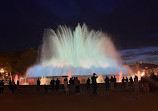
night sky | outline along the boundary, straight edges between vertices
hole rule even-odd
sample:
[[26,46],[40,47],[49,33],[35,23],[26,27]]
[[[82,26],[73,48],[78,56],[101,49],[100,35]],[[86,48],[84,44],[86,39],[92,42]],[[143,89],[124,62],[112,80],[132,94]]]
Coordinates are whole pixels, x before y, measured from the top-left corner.
[[158,51],[158,1],[156,0],[1,0],[0,5],[0,36],[1,40],[0,45],[0,52],[11,52],[24,50],[30,47],[38,49],[39,45],[41,44],[42,40],[43,33],[45,28],[51,28],[56,29],[58,25],[67,25],[73,28],[79,23],[86,23],[90,29],[101,30],[111,35],[116,47],[127,60],[127,62],[132,63],[132,59],[136,61],[144,61],[154,63],[158,63],[158,53],[152,51]]

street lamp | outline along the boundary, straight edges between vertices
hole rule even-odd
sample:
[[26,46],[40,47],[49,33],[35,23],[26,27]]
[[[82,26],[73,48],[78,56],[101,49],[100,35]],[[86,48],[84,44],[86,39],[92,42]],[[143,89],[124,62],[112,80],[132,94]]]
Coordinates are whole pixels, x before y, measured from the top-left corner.
[[4,73],[4,69],[2,68],[0,71],[0,73]]

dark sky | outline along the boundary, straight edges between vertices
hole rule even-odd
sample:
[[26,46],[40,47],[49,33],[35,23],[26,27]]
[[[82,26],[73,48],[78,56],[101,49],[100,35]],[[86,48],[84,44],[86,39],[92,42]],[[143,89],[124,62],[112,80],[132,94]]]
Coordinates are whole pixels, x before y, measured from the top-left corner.
[[51,28],[56,29],[57,25],[61,24],[62,25],[68,25],[72,27],[76,26],[78,22],[79,23],[86,23],[91,29],[100,30],[106,32],[111,35],[114,42],[117,48],[121,50],[130,49],[149,47],[154,47],[158,46],[158,0],[1,0],[0,5],[0,36],[1,40],[0,45],[0,52],[10,52],[22,50],[26,49],[30,47],[38,48],[41,43],[42,39],[43,32],[45,28]]

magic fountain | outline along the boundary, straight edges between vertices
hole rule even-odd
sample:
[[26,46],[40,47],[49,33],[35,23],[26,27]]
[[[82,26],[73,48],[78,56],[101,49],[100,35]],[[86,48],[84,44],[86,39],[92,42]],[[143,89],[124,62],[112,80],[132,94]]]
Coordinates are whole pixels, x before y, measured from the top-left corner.
[[121,70],[123,74],[129,74],[129,70],[127,67],[120,64],[119,61],[121,61],[119,55],[115,49],[114,45],[109,36],[106,34],[100,31],[88,30],[87,26],[85,24],[81,26],[78,24],[74,31],[69,28],[70,27],[64,26],[59,26],[59,27],[56,32],[54,30],[50,29],[45,30],[45,31],[43,39],[43,43],[40,52],[40,61],[35,65],[31,67],[27,70],[27,77],[42,77],[63,76],[67,76],[70,71],[72,76],[83,76],[92,75],[92,73],[94,73],[104,75],[114,75],[119,74],[120,70]]

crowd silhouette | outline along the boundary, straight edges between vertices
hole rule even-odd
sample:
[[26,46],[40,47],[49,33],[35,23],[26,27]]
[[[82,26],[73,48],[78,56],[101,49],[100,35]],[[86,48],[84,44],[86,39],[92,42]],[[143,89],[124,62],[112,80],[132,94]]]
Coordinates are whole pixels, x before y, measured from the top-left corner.
[[[122,89],[126,89],[133,88],[134,92],[137,94],[139,94],[140,90],[140,86],[144,91],[144,92],[148,92],[157,91],[158,87],[158,77],[155,75],[153,74],[149,76],[145,76],[141,78],[141,81],[139,81],[137,76],[135,74],[134,80],[132,77],[128,78],[129,77],[123,77],[121,82],[119,83],[117,83],[117,80],[115,76],[111,76],[111,77],[106,76],[104,80],[105,84],[106,85],[102,88],[105,88],[105,91],[111,91],[116,90],[121,88]],[[80,89],[82,89],[79,87],[83,86],[78,78],[79,77],[72,77],[68,80],[66,76],[63,81],[64,81],[63,88],[62,88],[60,83],[61,83],[59,79],[57,77],[55,81],[54,77],[50,82],[50,85],[44,85],[44,89],[46,93],[50,88],[53,92],[58,92],[60,88],[61,89],[64,89],[64,91],[66,95],[71,94],[79,94],[81,93]],[[99,92],[97,91],[98,87],[97,78],[98,78],[97,74],[93,73],[92,77],[91,78],[87,78],[85,86],[87,93],[97,94]],[[14,81],[15,80],[9,80],[8,88],[9,88],[10,93],[15,93],[16,89],[19,88],[19,82],[18,80],[16,85]],[[2,94],[4,93],[5,85],[3,80],[1,80],[0,83],[0,94]],[[37,79],[37,84],[38,88],[41,88],[41,83],[40,79]]]

